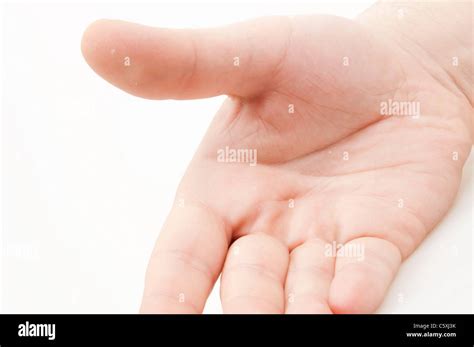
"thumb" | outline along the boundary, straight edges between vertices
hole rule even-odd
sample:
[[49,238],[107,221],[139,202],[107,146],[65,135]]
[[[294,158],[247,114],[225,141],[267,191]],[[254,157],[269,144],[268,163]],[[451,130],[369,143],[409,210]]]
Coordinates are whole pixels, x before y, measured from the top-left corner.
[[116,86],[136,96],[153,99],[185,99],[202,98],[225,94],[246,97],[258,95],[273,82],[275,73],[284,57],[290,31],[290,20],[286,17],[269,17],[211,29],[172,29],[156,28],[115,20],[100,20],[90,25],[84,33],[82,41],[82,52],[88,64],[102,77]]

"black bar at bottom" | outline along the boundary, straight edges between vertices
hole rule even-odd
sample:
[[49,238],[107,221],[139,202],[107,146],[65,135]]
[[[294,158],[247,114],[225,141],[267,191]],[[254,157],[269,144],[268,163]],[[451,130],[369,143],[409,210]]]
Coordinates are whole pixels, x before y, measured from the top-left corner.
[[289,343],[293,346],[301,345],[324,346],[334,343],[339,346],[343,343],[382,346],[419,346],[428,345],[451,346],[474,346],[474,315],[271,315],[86,315],[0,315],[0,347],[27,346],[72,346],[111,345],[152,346],[169,345],[170,342],[180,344],[188,342],[194,344],[216,342],[221,345],[241,343],[246,345],[261,342],[267,346],[272,343]]

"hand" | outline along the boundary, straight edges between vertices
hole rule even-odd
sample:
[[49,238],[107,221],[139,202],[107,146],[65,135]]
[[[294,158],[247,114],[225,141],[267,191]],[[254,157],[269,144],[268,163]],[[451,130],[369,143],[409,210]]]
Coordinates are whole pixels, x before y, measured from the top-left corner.
[[[83,37],[83,55],[94,70],[113,84],[134,95],[155,99],[193,99],[225,94],[230,95],[218,112],[178,188],[177,199],[163,228],[150,261],[141,312],[202,313],[206,299],[221,272],[221,296],[224,312],[293,313],[368,313],[377,309],[402,262],[413,252],[451,206],[459,185],[462,168],[471,148],[470,122],[472,115],[471,101],[441,64],[404,36],[378,25],[369,12],[355,21],[329,16],[275,17],[260,19],[216,29],[182,30],[159,29],[118,21],[99,21],[90,26]],[[440,30],[434,23],[430,30]]]

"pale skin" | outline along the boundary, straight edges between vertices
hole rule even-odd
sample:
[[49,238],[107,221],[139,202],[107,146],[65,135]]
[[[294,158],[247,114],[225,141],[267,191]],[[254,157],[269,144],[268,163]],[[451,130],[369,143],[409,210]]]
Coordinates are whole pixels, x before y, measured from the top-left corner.
[[[96,72],[116,86],[136,96],[153,99],[194,99],[224,94],[230,96],[218,111],[177,190],[176,200],[159,236],[148,267],[141,313],[200,313],[216,280],[221,275],[221,301],[225,313],[370,313],[376,311],[403,261],[412,254],[452,205],[459,186],[463,166],[470,152],[473,132],[471,3],[406,4],[384,3],[371,8],[355,20],[326,16],[275,17],[259,19],[215,29],[183,30],[155,28],[119,21],[102,20],[92,24],[83,36],[82,51],[87,61]],[[217,151],[226,147],[258,150],[257,166],[217,161]],[[409,101],[420,107],[420,115],[381,115],[381,104],[390,100],[397,102]],[[356,246],[364,250],[363,259],[347,255],[343,250]],[[328,245],[340,245],[338,254],[327,255]]]

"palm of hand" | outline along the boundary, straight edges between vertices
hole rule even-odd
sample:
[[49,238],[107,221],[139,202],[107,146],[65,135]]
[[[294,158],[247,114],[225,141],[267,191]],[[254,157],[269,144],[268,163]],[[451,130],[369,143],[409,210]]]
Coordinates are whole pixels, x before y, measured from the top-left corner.
[[[271,19],[261,24],[280,33],[279,39],[271,39],[273,30],[268,30],[268,47],[251,50],[252,54],[243,57],[230,78],[249,78],[245,63],[261,59],[268,61],[267,68],[258,72],[258,78],[248,82],[248,90],[227,100],[218,113],[178,189],[178,202],[172,212],[152,258],[143,311],[200,311],[211,287],[225,262],[220,289],[225,312],[372,312],[378,307],[403,259],[411,254],[448,209],[457,191],[463,162],[470,148],[469,137],[460,121],[463,105],[418,62],[394,43],[381,41],[355,22],[329,17],[298,17],[290,23],[281,19]],[[221,162],[217,157],[225,149],[257,154],[257,166],[242,162]],[[418,106],[421,114],[380,115],[382,105],[401,105],[406,101],[414,112]],[[183,300],[176,301],[177,293],[183,294]]]

